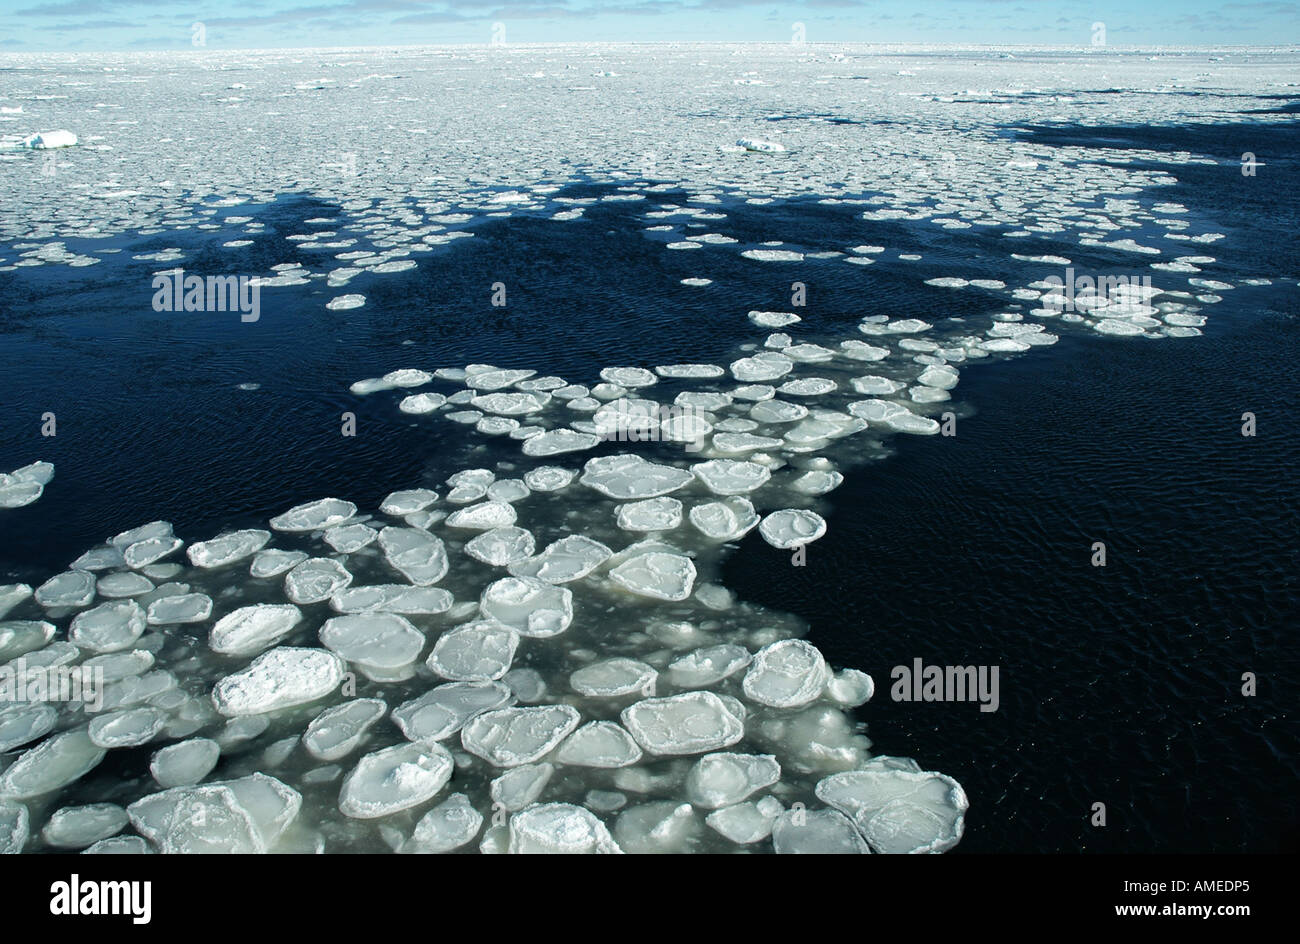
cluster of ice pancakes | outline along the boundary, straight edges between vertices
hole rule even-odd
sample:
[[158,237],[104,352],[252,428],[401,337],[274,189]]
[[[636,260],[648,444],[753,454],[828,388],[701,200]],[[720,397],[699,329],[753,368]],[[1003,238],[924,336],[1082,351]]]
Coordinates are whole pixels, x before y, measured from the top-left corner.
[[0,473],[0,509],[18,508],[30,504],[40,498],[46,485],[54,476],[54,467],[52,463],[39,461],[27,465],[10,473]]
[[[471,446],[494,464],[459,469],[439,489],[409,488],[387,495],[374,515],[339,497],[307,501],[255,527],[187,545],[161,520],[120,533],[38,587],[0,587],[0,659],[17,684],[80,671],[81,697],[15,703],[0,709],[0,814],[6,848],[84,848],[98,852],[334,850],[936,852],[960,840],[968,801],[957,782],[905,759],[876,755],[850,712],[873,696],[872,678],[851,668],[833,672],[794,618],[740,601],[713,579],[725,550],[751,531],[797,558],[827,531],[816,502],[844,480],[831,456],[851,439],[845,462],[898,433],[932,434],[966,357],[1013,356],[997,337],[966,333],[923,342],[929,323],[867,316],[855,337],[830,348],[774,333],[726,366],[700,363],[606,368],[589,388],[528,370],[481,364],[439,369],[405,368],[353,385],[355,394],[388,393],[407,414],[439,414],[515,451]],[[776,312],[751,312],[754,322],[793,324]],[[97,769],[110,751],[123,752],[111,775]]]
[[[788,618],[759,611],[702,578],[691,551],[754,526],[755,515],[710,492],[718,482],[625,453],[590,460],[584,472],[543,464],[514,479],[473,468],[452,475],[446,496],[422,488],[392,493],[373,517],[342,499],[326,498],[290,508],[263,528],[229,532],[188,546],[161,520],[121,533],[38,587],[0,587],[0,653],[9,687],[78,681],[80,697],[5,703],[0,710],[0,850],[83,849],[88,852],[339,851],[384,848],[413,852],[670,852],[735,848],[784,852],[942,852],[960,840],[967,800],[956,781],[900,758],[875,756],[847,711],[872,697],[871,677],[853,670],[834,672]],[[813,535],[777,511],[764,535],[784,545]],[[110,751],[121,752],[110,773],[98,769]]]

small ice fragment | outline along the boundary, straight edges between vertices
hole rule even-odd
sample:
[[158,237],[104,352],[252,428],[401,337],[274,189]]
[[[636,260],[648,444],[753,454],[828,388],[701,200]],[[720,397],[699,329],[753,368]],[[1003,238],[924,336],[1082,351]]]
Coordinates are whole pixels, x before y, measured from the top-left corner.
[[719,501],[699,505],[691,509],[689,516],[691,523],[704,535],[716,541],[736,541],[759,523],[759,517],[750,501],[742,497],[735,496],[725,498]]
[[509,670],[520,638],[516,631],[493,620],[480,620],[452,628],[439,637],[427,661],[428,668],[437,675],[452,681],[487,681],[499,679]]
[[624,657],[617,657],[589,665],[575,671],[569,677],[570,686],[579,693],[591,697],[618,697],[639,692],[653,694],[657,672],[645,662]]
[[715,459],[693,465],[690,471],[715,494],[723,496],[734,496],[752,492],[768,482],[770,478],[770,471],[764,466],[751,461],[731,459]]
[[475,537],[465,545],[465,552],[475,559],[492,566],[505,566],[526,559],[533,554],[535,547],[533,535],[527,530],[516,527],[499,527],[487,531]]
[[392,719],[406,737],[414,741],[436,741],[444,739],[459,731],[466,722],[481,712],[499,708],[513,702],[514,696],[509,687],[499,682],[473,683],[456,682],[437,686],[419,697],[406,702],[394,709]]
[[783,810],[779,801],[772,797],[766,797],[757,802],[748,801],[714,811],[705,818],[706,824],[724,837],[740,845],[749,845],[769,837],[776,818]]
[[490,796],[494,803],[509,812],[517,812],[535,803],[554,774],[555,768],[551,763],[536,763],[510,768],[490,782]]
[[775,852],[779,854],[867,854],[870,850],[851,821],[841,813],[831,810],[801,810],[787,810],[773,822],[772,835]]
[[307,553],[300,551],[289,551],[277,549],[267,549],[257,553],[250,567],[250,575],[257,578],[267,579],[277,576],[290,570],[298,564],[307,559]]
[[631,557],[609,572],[611,579],[632,593],[657,599],[673,601],[685,600],[691,594],[696,576],[695,566],[688,557],[678,554],[651,551]]
[[512,575],[520,577],[532,577],[554,584],[567,583],[585,576],[611,556],[612,552],[607,546],[582,535],[572,535],[553,542],[538,555],[512,564],[508,568]]
[[34,798],[60,789],[78,780],[102,761],[106,751],[92,742],[86,727],[79,727],[54,735],[20,755],[0,776],[0,800],[9,799],[21,800]]
[[545,756],[577,727],[581,718],[577,709],[567,705],[548,705],[544,706],[499,709],[478,715],[467,723],[462,730],[462,743],[466,750],[499,767],[511,767],[535,762]]
[[130,708],[98,715],[89,722],[88,735],[96,746],[106,748],[136,747],[149,742],[161,731],[167,719],[164,713],[155,708],[145,706]]
[[146,613],[146,620],[149,625],[171,625],[206,621],[210,617],[213,603],[211,598],[201,593],[187,593],[171,595],[157,599],[150,603]]
[[36,602],[47,608],[85,606],[95,597],[96,580],[91,573],[80,570],[71,570],[52,577],[37,588],[34,595]]
[[568,429],[556,429],[542,433],[525,441],[522,450],[525,455],[536,457],[550,456],[566,452],[588,450],[601,443],[600,437],[587,433],[583,433]]
[[775,756],[721,752],[709,754],[699,759],[688,774],[686,783],[687,795],[693,804],[707,808],[717,809],[741,802],[757,791],[773,785],[780,780],[781,768]]
[[374,819],[416,806],[432,798],[445,786],[451,776],[454,766],[450,753],[440,745],[426,742],[398,744],[363,756],[345,779],[340,792],[339,809],[345,816],[361,819]]
[[566,488],[577,475],[574,471],[553,466],[542,466],[525,473],[524,480],[528,487],[536,491],[551,492]]
[[612,721],[592,721],[576,729],[560,746],[556,754],[556,760],[561,763],[576,766],[610,769],[629,766],[638,762],[643,756],[641,749],[622,727]]
[[805,640],[785,639],[765,647],[755,654],[743,681],[743,689],[747,698],[764,705],[781,708],[794,708],[809,704],[821,695],[831,678],[831,674],[820,652]]
[[517,630],[521,635],[538,638],[545,638],[559,634],[568,628],[573,618],[572,592],[566,588],[555,586],[537,578],[512,576],[495,581],[484,590],[480,599],[480,608],[483,614]]
[[619,854],[623,852],[602,822],[588,810],[566,803],[550,803],[533,806],[511,817],[508,851],[512,854]]
[[244,670],[221,679],[213,689],[213,702],[219,713],[227,717],[260,714],[314,701],[327,695],[337,687],[344,677],[345,663],[336,655],[326,650],[285,647],[278,647],[260,655]]
[[445,576],[450,565],[442,540],[421,529],[394,526],[382,529],[378,540],[389,564],[417,586],[427,586],[438,582]]
[[416,825],[407,850],[422,853],[444,853],[453,851],[471,842],[481,829],[484,818],[472,805],[465,794],[458,793],[452,795],[425,814]]
[[276,644],[289,635],[302,620],[302,612],[298,607],[290,604],[257,604],[240,608],[222,617],[213,628],[209,636],[209,645],[212,650],[223,655],[251,657]]
[[353,579],[351,573],[337,561],[330,558],[309,558],[293,568],[286,576],[284,585],[287,597],[294,603],[305,605],[327,601],[334,592],[349,585]]
[[220,756],[220,749],[215,741],[205,738],[192,738],[162,748],[154,754],[150,762],[150,772],[157,783],[164,788],[195,785],[214,769]]
[[850,817],[873,850],[879,853],[937,853],[947,851],[958,843],[964,831],[964,816],[968,806],[966,795],[957,782],[942,774],[897,768],[883,762],[883,758],[874,758],[867,769],[835,774],[820,781],[815,789],[819,799]]
[[751,662],[751,654],[743,647],[732,644],[721,644],[695,650],[671,663],[668,669],[668,678],[673,685],[684,688],[699,688],[713,685],[746,667]]
[[370,728],[383,717],[387,710],[387,704],[380,698],[361,698],[351,700],[323,711],[309,724],[302,738],[302,743],[309,754],[318,759],[326,761],[335,761],[350,754],[361,742]]
[[288,532],[305,532],[321,530],[346,522],[356,514],[357,508],[352,502],[331,498],[327,498],[296,506],[288,511],[271,519],[270,524],[273,530]]
[[271,537],[270,531],[250,529],[228,533],[204,542],[195,543],[188,548],[187,555],[193,565],[209,569],[224,566],[251,556],[264,547]]
[[771,513],[764,517],[759,527],[762,535],[767,542],[776,548],[785,549],[801,546],[822,537],[826,531],[826,522],[819,514],[803,509],[783,509]]
[[379,673],[391,673],[409,665],[416,660],[424,646],[425,638],[405,617],[385,611],[337,616],[328,619],[320,629],[319,636],[321,643],[342,658],[366,670]]
[[69,641],[80,648],[96,652],[113,652],[132,647],[143,633],[146,626],[146,614],[137,602],[128,600],[107,602],[78,614],[73,618],[68,634]]
[[509,503],[497,501],[485,501],[459,510],[448,517],[445,523],[450,527],[485,531],[508,527],[514,524],[518,515]]
[[114,835],[126,827],[129,821],[125,809],[113,803],[94,803],[82,806],[65,807],[52,814],[42,831],[42,839],[50,846],[67,849],[81,849]]
[[658,755],[693,754],[716,750],[736,744],[744,735],[744,725],[713,692],[700,691],[659,698],[644,699],[621,712],[623,725],[647,752]]

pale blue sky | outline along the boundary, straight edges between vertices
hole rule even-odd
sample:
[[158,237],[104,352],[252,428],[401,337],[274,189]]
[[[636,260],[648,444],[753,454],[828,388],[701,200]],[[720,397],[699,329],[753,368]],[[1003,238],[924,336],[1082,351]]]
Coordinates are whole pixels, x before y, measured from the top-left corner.
[[240,0],[185,2],[170,0],[0,0],[0,51],[189,49],[194,22],[204,23],[207,48],[244,48],[489,42],[494,23],[503,24],[506,43],[588,41],[790,41],[794,23],[803,23],[807,41],[892,42],[932,42],[1089,45],[1094,22],[1105,23],[1109,45],[1261,45],[1300,43],[1300,2],[1270,0],[1227,2],[1200,0],[813,0],[787,3],[768,0]]

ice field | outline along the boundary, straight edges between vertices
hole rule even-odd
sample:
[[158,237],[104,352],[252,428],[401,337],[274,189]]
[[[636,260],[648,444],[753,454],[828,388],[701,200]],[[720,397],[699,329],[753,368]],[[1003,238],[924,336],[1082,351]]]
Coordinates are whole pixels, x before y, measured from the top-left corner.
[[[879,680],[852,666],[829,665],[796,617],[741,600],[719,580],[723,561],[751,531],[798,563],[836,523],[822,502],[857,465],[886,459],[897,436],[939,436],[961,413],[961,374],[968,365],[1032,357],[1070,333],[1107,336],[1117,344],[1196,344],[1226,292],[1273,284],[1295,292],[1294,271],[1239,279],[1218,266],[1219,233],[1153,191],[1176,181],[1137,150],[1045,146],[1005,133],[1014,125],[1238,122],[1243,97],[1293,94],[1300,56],[1290,51],[1148,53],[700,45],[464,48],[0,57],[0,271],[101,264],[90,239],[177,234],[177,247],[138,257],[165,278],[187,265],[183,231],[218,231],[230,272],[254,277],[264,306],[279,293],[318,291],[322,310],[368,316],[358,279],[412,272],[428,254],[455,253],[487,221],[526,214],[577,227],[597,203],[626,205],[658,252],[689,256],[697,273],[680,284],[708,292],[725,253],[790,286],[791,305],[723,312],[749,336],[726,359],[694,359],[688,327],[676,362],[647,359],[631,342],[621,359],[587,376],[559,375],[548,362],[448,363],[415,345],[394,350],[391,368],[319,395],[357,397],[358,413],[385,404],[463,444],[428,458],[439,474],[362,508],[347,494],[308,494],[255,529],[180,535],[168,521],[132,522],[43,581],[0,585],[0,683],[80,669],[103,682],[97,700],[0,703],[0,851],[175,852],[945,852],[960,843],[970,802],[958,781],[865,736]],[[918,285],[997,301],[992,316],[933,316],[871,307],[843,333],[811,327],[799,297],[803,261],[863,269],[916,262]],[[869,241],[869,224],[886,221],[1016,239],[1006,271],[1035,273],[1017,283],[959,266],[936,276],[920,255]],[[835,249],[737,236],[728,205],[762,206],[797,197],[853,211],[864,235]],[[289,195],[305,194],[338,208],[288,236],[299,261],[251,272],[240,255],[263,226],[239,211]],[[0,463],[0,518],[59,485],[51,464]],[[1171,162],[1239,174],[1245,156],[1186,153]],[[1103,271],[1060,253],[1063,242],[1128,260]],[[27,178],[52,166],[67,198],[52,202]],[[607,186],[605,196],[567,196],[577,183]]]

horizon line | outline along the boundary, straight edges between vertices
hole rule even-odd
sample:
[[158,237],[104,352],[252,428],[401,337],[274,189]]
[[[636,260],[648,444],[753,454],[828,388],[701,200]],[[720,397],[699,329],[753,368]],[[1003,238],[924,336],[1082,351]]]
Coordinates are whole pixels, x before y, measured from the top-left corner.
[[189,46],[125,49],[54,49],[0,50],[0,56],[63,55],[122,55],[168,53],[188,53],[203,55],[215,52],[258,52],[267,53],[325,51],[359,51],[413,49],[472,49],[493,50],[596,47],[677,46],[714,47],[756,46],[798,49],[808,47],[851,47],[855,48],[888,47],[1046,51],[1077,51],[1099,56],[1112,52],[1134,53],[1138,52],[1187,51],[1205,52],[1243,50],[1256,51],[1300,51],[1300,42],[1270,44],[1240,43],[1158,45],[1109,43],[1103,46],[1084,44],[930,42],[915,40],[869,42],[851,41],[807,41],[795,44],[787,40],[568,40],[563,41],[406,43],[350,45],[264,46]]

